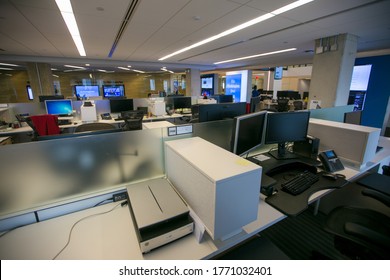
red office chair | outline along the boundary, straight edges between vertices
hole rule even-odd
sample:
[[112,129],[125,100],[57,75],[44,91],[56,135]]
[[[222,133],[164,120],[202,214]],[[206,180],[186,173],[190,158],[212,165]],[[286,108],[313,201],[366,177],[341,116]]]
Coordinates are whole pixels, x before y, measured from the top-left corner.
[[53,135],[60,134],[61,131],[58,124],[58,117],[54,115],[51,115],[47,114],[45,115],[37,115],[26,118],[26,121],[29,126],[33,129],[33,140],[40,136]]

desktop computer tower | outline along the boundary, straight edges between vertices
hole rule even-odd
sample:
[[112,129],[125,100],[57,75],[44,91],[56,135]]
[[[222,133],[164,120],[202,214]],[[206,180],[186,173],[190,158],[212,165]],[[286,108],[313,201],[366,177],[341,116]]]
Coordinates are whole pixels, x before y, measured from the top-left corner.
[[293,152],[298,155],[302,156],[316,160],[319,152],[319,149],[320,139],[309,135],[308,134],[305,141],[300,141],[294,142],[293,148]]

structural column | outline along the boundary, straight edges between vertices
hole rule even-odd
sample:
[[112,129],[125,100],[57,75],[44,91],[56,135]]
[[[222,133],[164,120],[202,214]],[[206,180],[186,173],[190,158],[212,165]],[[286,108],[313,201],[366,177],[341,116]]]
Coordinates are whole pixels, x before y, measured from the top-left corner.
[[313,61],[313,66],[310,85],[309,96],[309,100],[317,100],[321,102],[321,107],[329,107],[346,105],[348,101],[350,87],[357,49],[357,36],[349,34],[341,34],[330,37],[318,39],[315,42],[315,53]]
[[198,69],[186,69],[186,96],[195,96],[199,97],[201,94],[201,87],[200,70]]
[[29,62],[27,65],[27,69],[30,83],[34,96],[34,100],[38,102],[38,95],[54,95],[54,87],[52,73],[50,64],[44,63]]

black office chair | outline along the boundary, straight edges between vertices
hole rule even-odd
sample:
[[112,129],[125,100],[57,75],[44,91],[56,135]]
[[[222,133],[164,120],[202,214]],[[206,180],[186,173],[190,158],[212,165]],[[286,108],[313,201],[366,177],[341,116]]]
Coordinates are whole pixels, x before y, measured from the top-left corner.
[[[361,204],[352,206],[346,205],[337,207],[330,212],[325,223],[324,228],[326,231],[334,235],[334,246],[342,253],[352,259],[390,259],[390,191],[386,189],[390,186],[387,175],[377,174],[373,173],[360,179],[354,187],[358,187],[362,184],[361,196],[360,198]],[[386,185],[378,184],[378,179]],[[380,206],[378,208],[378,201]]]
[[299,100],[295,100],[294,102],[293,100],[294,110],[303,110],[303,101]]
[[289,111],[289,104],[288,106],[289,99],[278,99],[277,102],[277,111],[280,112],[285,112]]
[[124,122],[123,126],[122,127],[123,130],[142,130],[142,123],[144,115],[144,112],[141,110],[129,110],[131,111],[127,111],[121,112],[121,117],[123,118]]
[[75,133],[91,131],[106,130],[112,129],[116,129],[116,127],[112,124],[108,123],[96,122],[94,123],[88,123],[82,124],[77,126],[74,131]]

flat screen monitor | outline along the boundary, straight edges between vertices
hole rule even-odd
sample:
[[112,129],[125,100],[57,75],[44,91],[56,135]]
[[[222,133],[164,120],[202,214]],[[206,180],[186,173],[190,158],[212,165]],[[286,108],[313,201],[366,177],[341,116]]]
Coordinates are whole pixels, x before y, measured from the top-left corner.
[[234,119],[232,135],[232,152],[236,154],[241,156],[248,153],[252,150],[260,146],[263,142],[263,134],[267,112],[265,111],[256,112],[235,117]]
[[100,95],[99,92],[99,86],[97,85],[75,85],[75,93],[77,97],[83,99],[87,99],[91,97],[97,97]]
[[26,87],[27,95],[29,100],[33,100],[34,99],[32,89],[30,85],[27,85]]
[[53,100],[64,99],[64,96],[62,95],[41,95],[38,97],[40,102],[45,102],[47,100]]
[[229,103],[233,102],[233,95],[217,94],[219,95],[211,95],[210,98],[214,99],[219,103]]
[[228,119],[232,119],[237,116],[244,115],[246,112],[246,102],[239,102],[237,103],[228,103],[206,104],[199,104],[192,106],[192,118],[198,122],[214,121],[219,120]]
[[296,158],[296,155],[287,151],[286,150],[286,142],[304,141],[306,139],[307,135],[308,128],[310,116],[310,111],[294,111],[292,112],[280,112],[270,113],[267,115],[267,119],[265,139],[265,144],[278,144],[278,151],[271,151],[270,153],[274,158],[279,159],[283,159]]
[[46,100],[45,103],[46,110],[47,114],[62,116],[68,116],[72,115],[73,108],[72,105],[72,100],[68,99],[65,99],[61,100]]
[[213,84],[214,80],[213,76],[204,76],[206,77],[201,77],[201,88],[204,89],[213,89]]
[[172,97],[169,97],[167,103],[173,105],[173,109],[177,110],[178,109],[190,109],[192,105],[192,101],[191,97],[187,96],[176,96]]
[[353,91],[366,91],[368,86],[370,76],[371,68],[372,65],[357,65],[359,66],[354,66],[351,81],[350,90]]
[[103,97],[107,98],[114,97],[118,97],[125,96],[125,89],[124,85],[103,85],[102,90],[103,88]]
[[120,113],[126,111],[133,110],[133,99],[110,99],[110,109],[111,113]]

